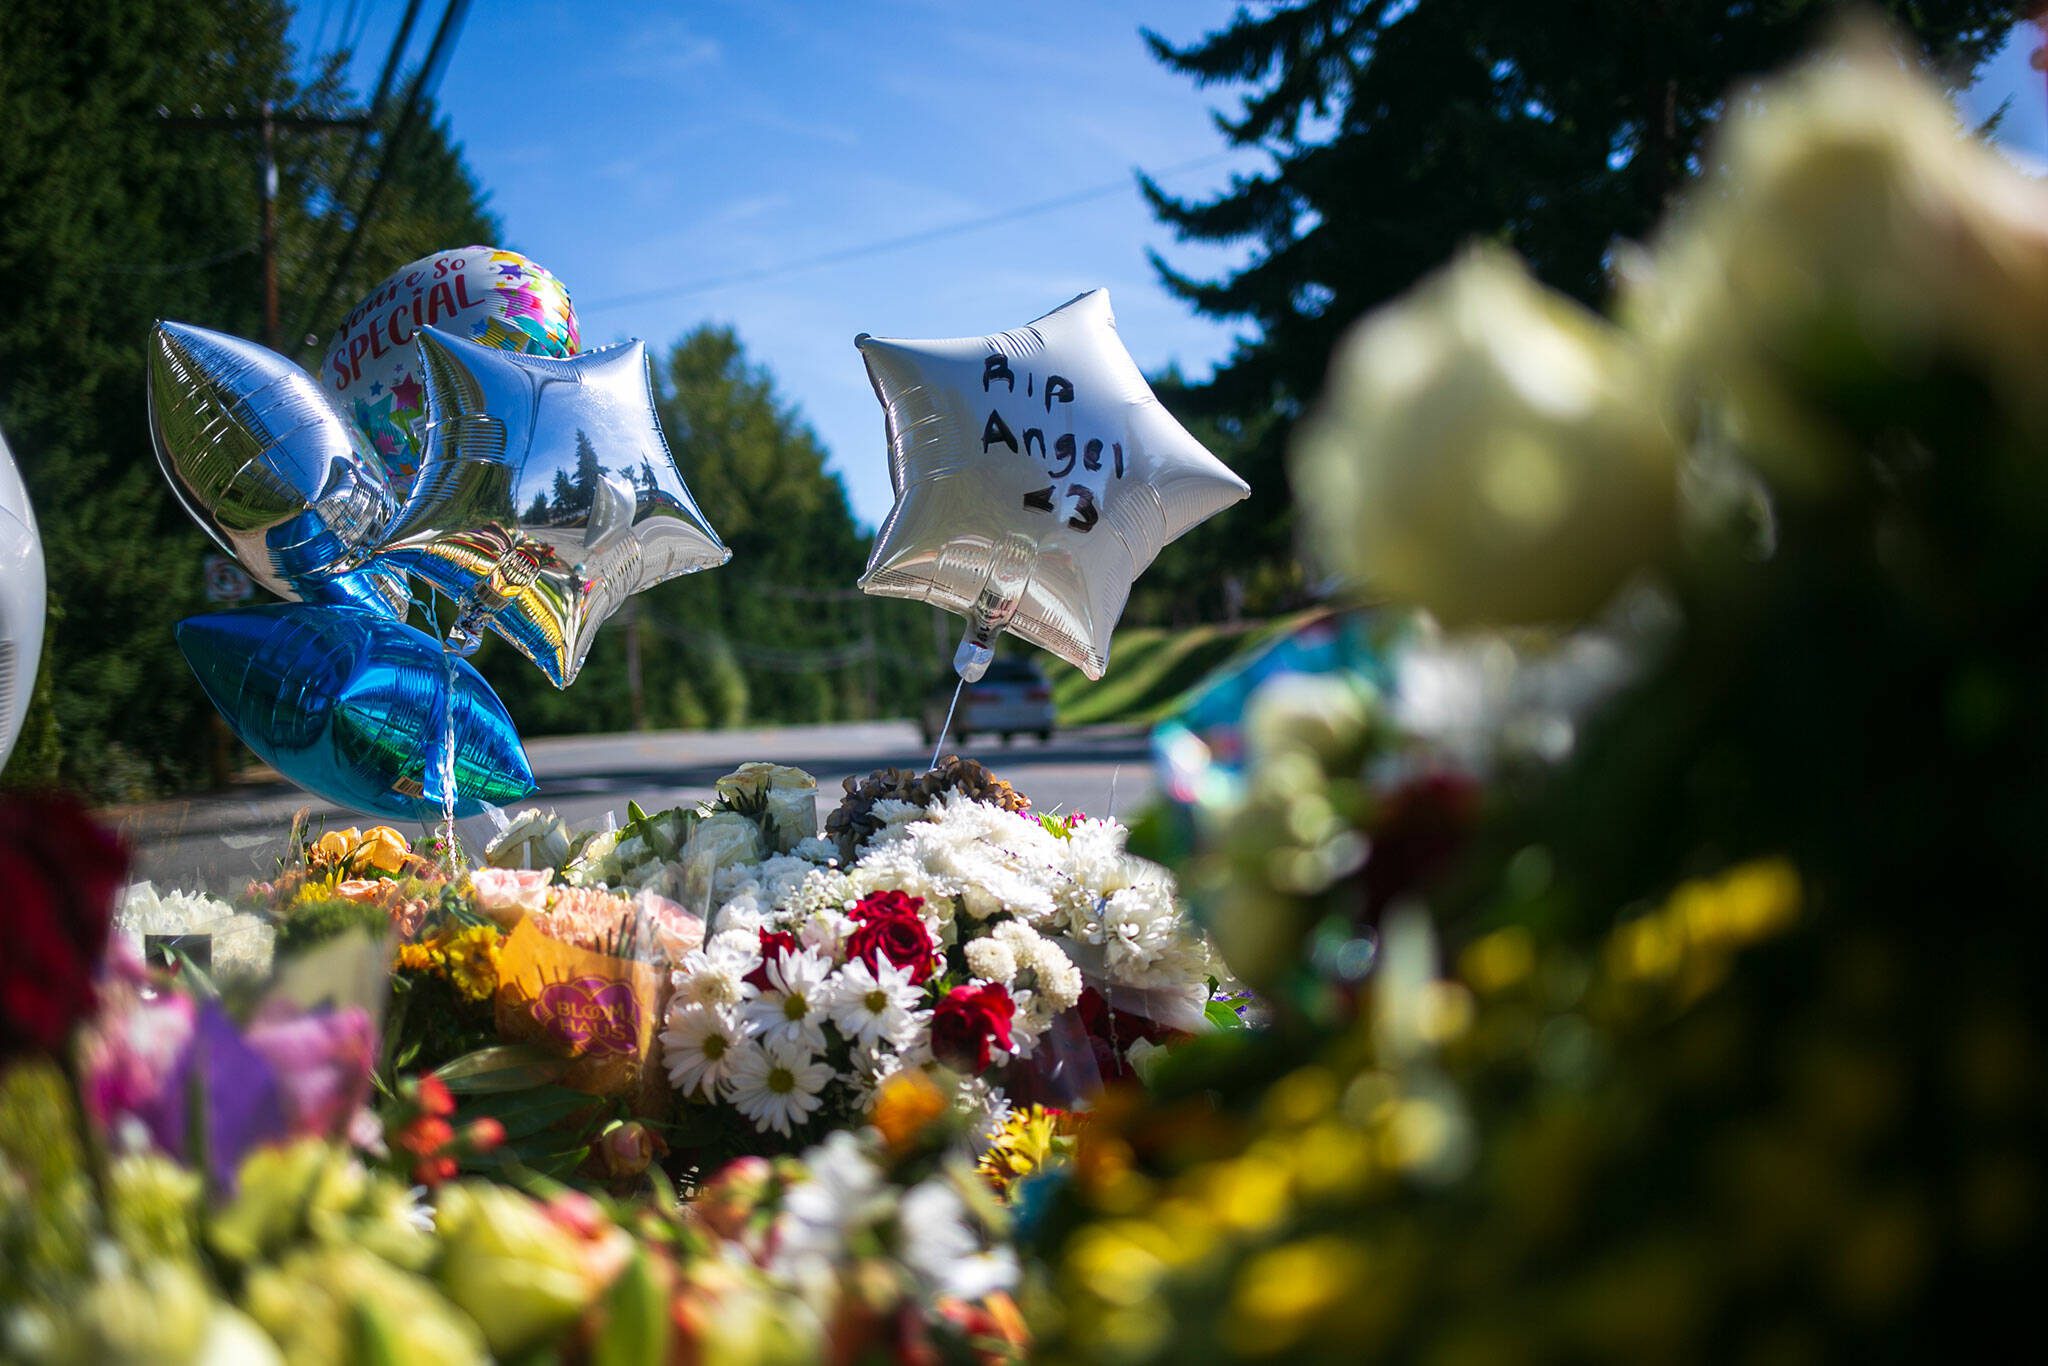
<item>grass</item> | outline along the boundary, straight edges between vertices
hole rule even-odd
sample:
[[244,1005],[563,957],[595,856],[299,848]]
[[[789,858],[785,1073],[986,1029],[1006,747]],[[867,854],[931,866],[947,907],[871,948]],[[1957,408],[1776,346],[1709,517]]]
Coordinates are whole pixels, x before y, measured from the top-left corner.
[[1179,630],[1151,627],[1132,627],[1117,631],[1112,644],[1109,667],[1102,681],[1090,682],[1076,670],[1064,669],[1055,673],[1053,687],[1056,710],[1062,726],[1116,722],[1149,725],[1172,713],[1188,690],[1216,669],[1257,649],[1311,615],[1306,613],[1232,626],[1205,625]]

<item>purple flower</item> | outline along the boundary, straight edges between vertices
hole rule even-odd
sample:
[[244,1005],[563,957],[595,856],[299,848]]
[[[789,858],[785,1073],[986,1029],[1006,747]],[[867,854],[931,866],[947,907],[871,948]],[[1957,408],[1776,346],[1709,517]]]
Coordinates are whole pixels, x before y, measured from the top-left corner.
[[268,1063],[279,1085],[292,1135],[333,1137],[343,1131],[355,1114],[368,1100],[378,1032],[367,1011],[357,1006],[337,1010],[253,1022],[246,1032],[246,1043]]

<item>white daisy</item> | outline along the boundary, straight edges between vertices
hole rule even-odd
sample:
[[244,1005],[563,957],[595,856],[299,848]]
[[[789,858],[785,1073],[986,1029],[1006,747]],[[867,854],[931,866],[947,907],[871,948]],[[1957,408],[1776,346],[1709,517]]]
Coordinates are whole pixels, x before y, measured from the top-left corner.
[[744,979],[759,964],[759,954],[748,947],[750,940],[720,935],[703,946],[684,955],[672,975],[676,1001],[686,1004],[731,1008],[739,1007],[756,995],[756,988]]
[[771,1128],[788,1137],[794,1125],[802,1123],[822,1105],[819,1094],[835,1074],[831,1066],[800,1046],[783,1041],[765,1042],[742,1039],[732,1053],[732,1069],[727,1082],[732,1103],[764,1133]]
[[767,989],[744,1006],[744,1019],[765,1043],[785,1042],[813,1053],[824,1048],[823,1028],[830,994],[825,985],[832,966],[812,950],[781,950],[771,955],[766,964]]
[[673,1087],[687,1094],[701,1093],[708,1098],[715,1097],[719,1087],[732,1073],[736,1051],[744,1035],[729,1009],[683,1002],[678,998],[671,1003],[664,1031],[660,1034],[664,1058]]
[[872,1045],[883,1042],[900,1045],[914,1033],[924,1013],[917,1009],[925,994],[922,988],[912,983],[910,966],[898,967],[879,957],[879,969],[858,958],[845,964],[828,985],[828,1008],[831,1020],[845,1036],[859,1044]]

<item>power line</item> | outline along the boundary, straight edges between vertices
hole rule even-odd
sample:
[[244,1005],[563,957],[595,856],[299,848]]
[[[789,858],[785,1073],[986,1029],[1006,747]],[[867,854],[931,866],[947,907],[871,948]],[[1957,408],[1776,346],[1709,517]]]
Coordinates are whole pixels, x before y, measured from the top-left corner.
[[371,220],[399,153],[406,143],[425,101],[431,100],[468,7],[468,0],[448,0],[422,65],[410,85],[406,101],[384,147],[380,162],[328,282],[308,312],[306,324],[298,336],[310,335],[359,253],[367,225]]
[[[383,63],[369,105],[365,123],[352,146],[343,170],[334,187],[333,198],[337,205],[345,201],[357,178],[374,130],[380,126],[387,110],[391,84],[400,65],[421,5],[421,0],[409,0]],[[336,214],[323,216],[319,245],[308,256],[309,262],[328,257],[335,230]],[[299,335],[309,335],[326,303],[325,294],[319,307],[314,310],[311,322]],[[364,8],[364,25],[368,23],[369,9]]]
[[[1119,179],[1026,205],[909,234],[845,248],[776,265],[589,301],[578,301],[578,313],[708,292],[737,284],[753,282],[905,248],[1049,212],[1130,189],[1130,181]],[[1205,156],[1164,169],[1157,175],[1167,176],[1218,164],[1237,155],[1232,151]]]

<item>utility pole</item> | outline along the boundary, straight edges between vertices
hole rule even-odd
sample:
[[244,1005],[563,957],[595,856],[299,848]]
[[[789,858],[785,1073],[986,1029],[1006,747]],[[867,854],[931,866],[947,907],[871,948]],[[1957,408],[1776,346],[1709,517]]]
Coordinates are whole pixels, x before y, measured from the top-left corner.
[[[188,114],[175,114],[160,106],[157,116],[170,128],[194,131],[258,131],[260,135],[259,176],[259,229],[263,306],[263,344],[274,351],[281,350],[278,275],[277,199],[280,187],[276,150],[279,127],[295,130],[365,129],[369,121],[363,116],[333,117],[288,111],[280,115],[272,101],[265,99],[255,115],[244,115],[231,105],[218,115],[208,115],[195,105]],[[216,713],[210,719],[209,774],[213,787],[225,787],[229,781],[235,741],[223,719]]]
[[168,127],[196,131],[257,131],[260,136],[259,164],[260,244],[263,293],[263,343],[273,350],[280,349],[280,307],[277,268],[278,249],[277,214],[279,175],[276,150],[279,131],[363,130],[368,127],[368,118],[359,114],[334,117],[291,110],[280,111],[266,98],[252,115],[228,105],[220,114],[207,114],[195,105],[189,114],[175,114],[160,107],[158,116]]
[[864,660],[865,719],[872,721],[879,717],[879,664],[873,618],[874,599],[864,594],[860,599],[862,623],[861,648]]

